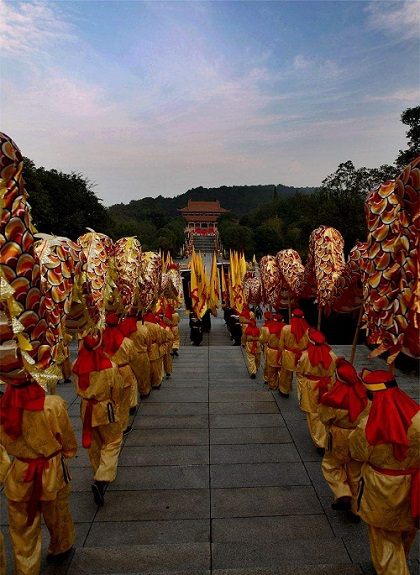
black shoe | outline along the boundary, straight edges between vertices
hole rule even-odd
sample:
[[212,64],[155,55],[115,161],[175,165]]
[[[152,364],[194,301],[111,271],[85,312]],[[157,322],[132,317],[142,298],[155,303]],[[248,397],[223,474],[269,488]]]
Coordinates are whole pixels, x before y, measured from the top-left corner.
[[346,511],[350,511],[351,509],[351,498],[348,496],[344,496],[339,498],[336,501],[330,505],[333,510]]
[[145,399],[150,396],[151,392],[151,389],[147,394],[141,395],[140,396],[140,397],[142,400]]
[[129,434],[132,430],[132,426],[131,425],[127,427],[123,432],[123,436],[125,436]]
[[69,549],[64,552],[61,553],[56,555],[48,554],[46,558],[47,562],[52,563],[61,563],[71,555],[74,550],[72,546]]
[[347,511],[347,517],[350,522],[354,524],[358,524],[362,521],[361,520],[360,516],[357,515],[350,511]]
[[173,351],[173,355],[177,357],[179,356],[178,351],[179,350],[175,349]]
[[319,447],[316,448],[318,454],[322,456],[322,458],[325,454],[325,448]]
[[285,398],[289,398],[289,394],[287,393],[285,393],[279,390],[279,393],[281,397]]
[[137,406],[134,406],[130,408],[129,413],[130,416],[134,415],[137,411]]
[[251,379],[255,379],[256,378],[256,374],[252,373],[254,374],[251,374],[250,378],[251,376]]
[[171,374],[169,373],[166,374],[166,379],[169,379],[171,376]]
[[94,501],[97,506],[102,507],[104,504],[104,483],[106,482],[95,481],[91,486],[93,494]]
[[71,383],[72,380],[68,378],[65,378],[63,382],[64,383]]
[[152,386],[152,389],[156,390],[160,390],[162,384],[157,385],[159,386]]

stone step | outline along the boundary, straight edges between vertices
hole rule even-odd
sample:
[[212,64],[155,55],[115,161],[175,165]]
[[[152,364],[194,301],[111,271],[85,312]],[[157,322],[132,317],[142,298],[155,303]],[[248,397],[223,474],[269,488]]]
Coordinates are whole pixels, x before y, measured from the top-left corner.
[[[72,559],[67,575],[211,575],[285,575],[364,575],[360,565],[346,562],[345,551],[341,540],[332,538],[327,540],[306,540],[281,542],[269,545],[262,543],[261,546],[238,544],[235,550],[231,545],[213,544],[211,558],[210,544],[205,542],[201,543],[170,544],[107,547],[86,547],[77,549]],[[226,568],[226,562],[237,565]],[[322,556],[324,561],[318,562]],[[339,561],[334,561],[335,556]]]

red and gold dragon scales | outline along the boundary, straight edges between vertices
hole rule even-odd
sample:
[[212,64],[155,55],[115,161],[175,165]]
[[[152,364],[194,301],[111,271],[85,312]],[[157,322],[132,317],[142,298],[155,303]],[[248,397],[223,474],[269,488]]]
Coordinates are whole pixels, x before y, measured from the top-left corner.
[[388,350],[388,363],[392,363],[400,350],[414,357],[420,357],[418,330],[420,306],[418,249],[419,237],[419,198],[420,176],[420,156],[406,167],[397,179],[385,183],[370,192],[367,197],[365,207],[368,236],[364,265],[365,287],[365,310],[364,319],[368,334],[368,342],[379,346],[371,355],[376,356]]
[[21,384],[34,379],[46,385],[49,377],[57,378],[52,365],[54,341],[47,339],[48,329],[45,297],[42,296],[40,267],[34,249],[34,231],[22,175],[23,165],[23,157],[18,147],[6,134],[0,132],[0,202],[1,212],[0,237],[0,379],[6,383]]

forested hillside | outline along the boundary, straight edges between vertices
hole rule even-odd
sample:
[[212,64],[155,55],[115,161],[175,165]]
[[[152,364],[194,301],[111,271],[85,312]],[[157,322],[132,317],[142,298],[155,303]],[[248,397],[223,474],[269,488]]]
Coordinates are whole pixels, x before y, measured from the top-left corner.
[[276,198],[281,199],[291,196],[298,192],[302,194],[309,194],[315,191],[314,187],[297,188],[280,184],[278,185],[224,186],[216,188],[208,188],[200,187],[191,189],[184,193],[173,198],[165,198],[161,196],[130,201],[129,204],[117,204],[108,208],[110,215],[119,217],[123,215],[131,216],[135,213],[147,212],[151,209],[161,210],[166,215],[175,216],[179,215],[178,209],[186,206],[189,199],[202,201],[219,200],[222,207],[234,211],[239,217],[257,208],[262,204],[271,201]]

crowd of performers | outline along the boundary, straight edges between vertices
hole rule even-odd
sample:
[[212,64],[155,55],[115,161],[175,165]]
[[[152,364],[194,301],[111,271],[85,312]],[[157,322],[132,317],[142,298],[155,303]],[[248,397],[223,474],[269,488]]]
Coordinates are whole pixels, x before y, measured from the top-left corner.
[[278,391],[283,400],[289,399],[295,373],[299,408],[305,413],[309,433],[315,447],[322,457],[321,470],[334,496],[332,509],[345,513],[351,522],[358,523],[361,519],[367,524],[372,562],[378,575],[408,575],[407,557],[419,527],[420,501],[420,406],[399,388],[392,371],[364,369],[359,375],[352,364],[343,357],[336,356],[321,332],[309,326],[301,309],[292,310],[289,324],[285,323],[281,314],[265,311],[262,329],[257,326],[254,311],[246,305],[240,314],[232,309],[225,310],[225,321],[236,346],[239,336],[245,351],[250,378],[255,379],[263,356],[264,360],[263,379],[271,391]]
[[[160,313],[151,313],[122,319],[112,312],[106,315],[106,326],[101,335],[90,334],[80,341],[77,358],[71,367],[68,351],[63,355],[63,373],[68,376],[72,375],[77,395],[81,398],[82,446],[88,450],[93,476],[92,488],[94,503],[103,507],[106,488],[116,477],[123,437],[130,432],[129,417],[135,414],[139,400],[147,398],[153,389],[160,389],[163,380],[170,377],[172,370],[172,358],[179,355],[179,314],[169,305]],[[77,453],[77,443],[64,400],[55,394],[56,384],[50,385],[49,396],[39,384],[32,383],[19,406],[9,401],[7,389],[0,404],[1,425],[0,464],[0,483],[5,485],[4,491],[8,504],[10,536],[13,548],[15,575],[39,575],[41,563],[41,514],[51,537],[47,558],[49,562],[61,562],[72,553],[75,537],[74,523],[69,509],[70,479],[67,461]],[[3,541],[1,538],[0,574],[5,575],[5,558]]]

